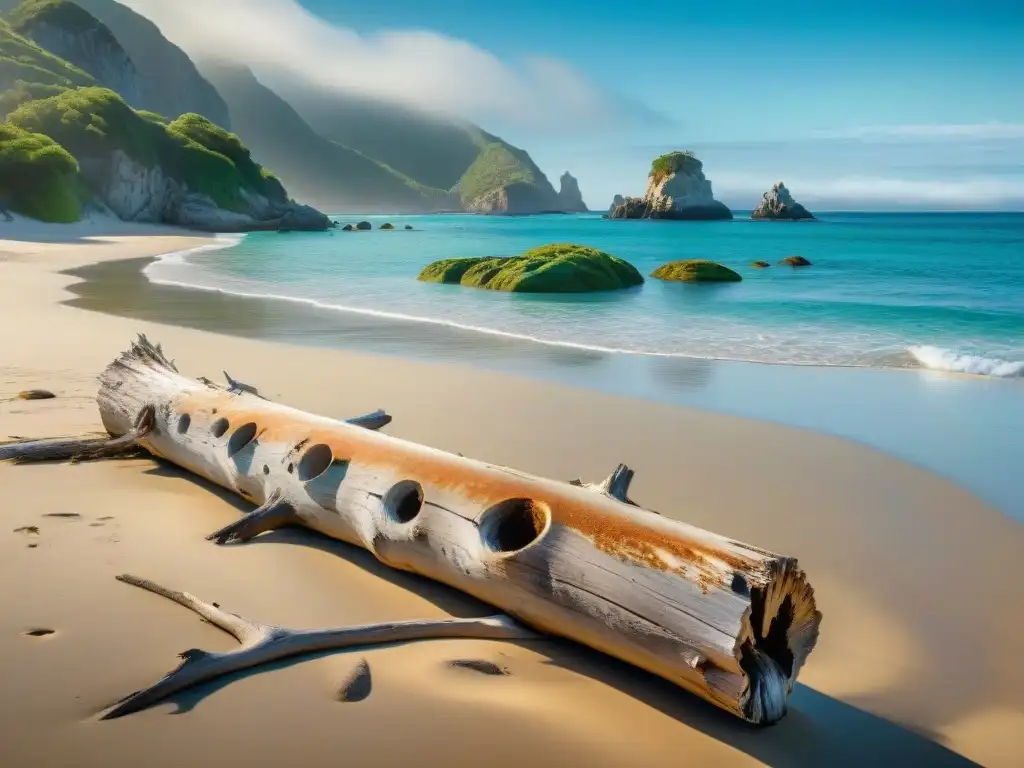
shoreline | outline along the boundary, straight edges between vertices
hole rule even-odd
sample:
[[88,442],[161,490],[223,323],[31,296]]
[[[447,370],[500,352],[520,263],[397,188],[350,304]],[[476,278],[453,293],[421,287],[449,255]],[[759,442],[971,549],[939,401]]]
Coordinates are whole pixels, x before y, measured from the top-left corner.
[[[1024,677],[1014,653],[1024,635],[1024,596],[1008,575],[1024,555],[1024,529],[955,484],[890,456],[829,435],[667,403],[592,391],[498,371],[223,335],[155,322],[139,312],[127,318],[68,306],[69,270],[91,262],[154,256],[161,248],[198,242],[179,233],[55,244],[0,243],[0,299],[19,321],[0,326],[2,395],[46,385],[60,396],[52,401],[0,403],[0,440],[9,435],[73,434],[98,428],[93,379],[141,330],[160,342],[188,375],[228,370],[282,402],[339,419],[383,406],[396,416],[390,434],[547,476],[596,480],[621,460],[638,469],[634,492],[639,503],[717,532],[798,557],[815,588],[824,617],[821,639],[803,672],[788,717],[771,729],[755,730],[637,671],[566,643],[506,644],[481,641],[433,641],[322,656],[247,675],[114,722],[95,721],[107,704],[163,675],[184,648],[227,649],[230,641],[186,612],[116,583],[112,575],[128,571],[189,591],[259,620],[306,627],[449,615],[478,615],[482,607],[436,585],[374,565],[369,556],[303,531],[271,533],[246,546],[217,548],[202,537],[238,516],[245,506],[153,460],[0,468],[0,486],[9,525],[0,535],[0,676],[0,724],[11,737],[0,750],[11,764],[181,765],[191,763],[336,765],[340,753],[358,764],[452,765],[452,744],[465,756],[488,752],[494,765],[542,764],[555,753],[582,764],[621,766],[678,758],[680,751],[707,764],[859,765],[883,761],[946,766],[1018,764],[1024,757],[1016,735],[1024,725],[1019,699]],[[334,701],[334,687],[361,657],[374,671],[372,696],[357,705]],[[486,678],[445,666],[453,657],[494,659],[512,672],[508,678]],[[706,391],[728,388],[731,377],[719,363],[695,373]],[[399,718],[406,738],[381,741],[378,733]],[[51,627],[55,634],[39,639],[21,634],[31,627]],[[45,517],[66,510],[83,516],[77,521]],[[587,378],[593,358],[575,363]],[[37,525],[38,535],[11,531]]]
[[[224,243],[156,256],[146,262],[141,270],[151,284],[200,292],[271,302],[286,302],[319,310],[371,317],[382,323],[392,322],[398,324],[422,324],[454,332],[476,333],[495,338],[573,351],[640,357],[822,369],[927,372],[953,377],[984,380],[993,379],[1024,382],[1024,373],[1007,375],[935,368],[922,363],[914,354],[913,349],[931,349],[951,352],[958,357],[971,357],[928,345],[918,345],[906,349],[901,353],[907,362],[901,365],[876,365],[868,363],[826,363],[818,361],[762,360],[723,356],[703,356],[681,353],[619,348],[547,339],[488,327],[468,325],[439,318],[409,315],[387,311],[325,303],[318,299],[280,294],[264,294],[233,290],[170,279],[154,277],[148,270],[149,266],[158,265],[172,258],[181,259],[199,251],[228,249],[240,244],[244,236],[223,236]],[[989,362],[1014,366],[1016,362],[993,359]]]
[[[1024,414],[1013,404],[1021,394],[1021,380],[919,369],[780,364],[684,357],[619,354],[523,340],[459,328],[312,306],[301,300],[283,300],[153,282],[144,271],[158,256],[84,265],[64,272],[80,281],[68,286],[70,306],[249,339],[290,343],[311,349],[330,349],[489,370],[601,392],[737,415],[839,436],[882,451],[952,479],[1024,525],[1024,477],[1013,468],[1015,434],[1024,433]],[[952,414],[974,414],[972,420],[957,416],[958,441],[949,445],[947,424]],[[849,413],[849,402],[859,403],[863,416]]]

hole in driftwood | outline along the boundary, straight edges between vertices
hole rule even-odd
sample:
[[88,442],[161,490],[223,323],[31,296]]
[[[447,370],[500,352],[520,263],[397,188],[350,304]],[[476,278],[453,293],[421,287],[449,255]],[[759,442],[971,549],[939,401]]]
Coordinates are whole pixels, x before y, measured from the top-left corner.
[[185,413],[178,418],[177,431],[180,434],[186,434],[191,426],[191,418],[189,414]]
[[510,553],[523,549],[539,539],[546,530],[550,522],[550,509],[545,503],[530,499],[518,498],[504,501],[493,506],[484,512],[480,525],[480,532],[486,546],[494,552]]
[[305,453],[299,463],[298,470],[299,479],[303,482],[307,482],[323,474],[331,465],[334,459],[332,449],[327,444],[316,444],[309,448]]
[[227,450],[228,457],[233,457],[253,441],[256,435],[258,427],[254,421],[244,424],[234,431],[228,443]]
[[227,431],[231,423],[225,418],[219,418],[211,426],[211,432],[215,438],[221,438]]
[[417,517],[423,505],[424,493],[420,484],[411,480],[402,480],[394,485],[386,494],[383,501],[384,509],[389,518],[399,523],[409,523]]

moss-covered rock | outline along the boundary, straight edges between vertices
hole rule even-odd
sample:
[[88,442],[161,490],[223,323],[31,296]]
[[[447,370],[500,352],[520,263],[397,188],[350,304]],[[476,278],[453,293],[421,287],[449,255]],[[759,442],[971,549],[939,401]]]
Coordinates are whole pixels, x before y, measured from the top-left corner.
[[752,267],[764,269],[762,268],[769,268],[770,264],[765,261],[756,261],[751,264]]
[[629,263],[604,252],[588,247],[570,244],[553,244],[530,250],[520,256],[504,258],[489,257],[449,259],[432,263],[421,272],[418,279],[425,282],[447,283],[510,292],[574,293],[623,289],[644,283],[642,275]]
[[695,259],[670,262],[661,266],[652,273],[651,277],[667,281],[686,282],[737,282],[742,280],[742,276],[730,269],[711,260]]
[[780,261],[780,264],[795,267],[803,267],[812,265],[810,261],[801,256],[789,256]]
[[384,230],[394,230],[395,228],[393,224],[389,223],[383,223],[379,228],[379,229]]

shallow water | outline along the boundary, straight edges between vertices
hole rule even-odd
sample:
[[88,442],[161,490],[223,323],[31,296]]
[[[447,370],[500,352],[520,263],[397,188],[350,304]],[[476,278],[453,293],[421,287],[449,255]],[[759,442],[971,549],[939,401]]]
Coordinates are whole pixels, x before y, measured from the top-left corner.
[[[730,222],[607,221],[597,216],[482,217],[478,216],[366,217],[376,226],[388,219],[400,229],[395,232],[252,234],[226,249],[164,259],[148,269],[151,280],[247,295],[296,299],[321,308],[417,321],[584,349],[780,363],[881,367],[919,367],[1003,377],[1024,377],[1024,214],[821,214],[820,221],[795,223],[754,222],[740,218]],[[638,289],[578,296],[513,295],[416,282],[418,270],[435,259],[464,256],[512,255],[548,242],[573,242],[596,247],[631,261],[645,275],[667,260],[708,257],[739,271],[742,283],[711,285],[668,284],[652,279]],[[780,258],[796,254],[807,257],[814,266],[797,269],[777,265]],[[763,270],[749,266],[758,259],[775,265]]]

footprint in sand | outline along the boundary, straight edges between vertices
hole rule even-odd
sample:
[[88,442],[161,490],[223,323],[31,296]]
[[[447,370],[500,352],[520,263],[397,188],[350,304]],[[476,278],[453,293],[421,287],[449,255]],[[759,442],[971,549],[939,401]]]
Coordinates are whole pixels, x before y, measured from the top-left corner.
[[47,637],[55,634],[56,630],[45,628],[33,628],[21,633],[24,635],[30,637]]
[[448,661],[447,665],[453,668],[470,670],[482,674],[492,676],[506,676],[510,675],[508,668],[487,660],[481,659],[457,659]]
[[23,526],[13,530],[14,533],[20,533],[29,538],[28,548],[36,548],[39,546],[38,542],[32,540],[39,537],[40,533],[40,529],[36,526]]
[[372,678],[369,665],[366,659],[361,659],[359,662],[340,684],[336,698],[340,702],[357,702],[365,700],[370,694],[372,690]]

